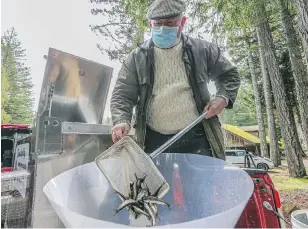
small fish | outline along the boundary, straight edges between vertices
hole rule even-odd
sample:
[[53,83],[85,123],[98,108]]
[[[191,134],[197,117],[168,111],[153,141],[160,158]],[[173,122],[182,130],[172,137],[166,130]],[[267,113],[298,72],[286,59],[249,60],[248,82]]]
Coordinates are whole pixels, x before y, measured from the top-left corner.
[[148,193],[144,190],[141,190],[138,194],[136,198],[136,201],[141,201],[144,197],[148,196],[146,194]]
[[151,203],[149,205],[153,211],[156,218],[156,219],[160,220],[160,218],[157,211],[157,206],[155,204]]
[[155,217],[154,213],[153,213],[151,208],[150,207],[147,203],[144,203],[144,205],[146,212],[150,215],[150,219],[152,226],[156,223]]
[[139,179],[138,181],[136,181],[137,190],[140,191],[142,188],[142,184]]
[[136,221],[140,215],[135,212],[133,213],[135,214],[131,216],[133,216]]
[[138,178],[136,174],[137,173],[134,174],[136,179],[137,185],[137,189],[142,189],[142,182],[143,184],[146,178],[146,173],[142,178]]
[[133,189],[133,199],[136,199],[137,197],[138,192],[137,191],[137,182],[134,182]]
[[134,195],[134,193],[132,192],[134,192],[133,188],[134,184],[134,182],[130,182],[129,186],[130,184],[130,192],[129,197],[132,199]]
[[139,179],[142,184],[145,180],[147,176],[145,173],[143,177]]
[[158,214],[158,210],[157,205],[162,205],[166,206],[171,210],[171,206],[163,200],[158,197],[158,195],[161,190],[166,183],[164,181],[152,195],[148,186],[145,182],[147,176],[145,173],[143,177],[139,178],[136,173],[134,175],[136,179],[134,182],[129,182],[129,190],[128,197],[117,191],[114,192],[119,195],[123,201],[121,205],[115,211],[114,216],[120,211],[125,208],[127,208],[131,216],[137,219],[142,215],[146,216],[152,224],[146,227],[155,225],[157,220],[161,220]]
[[115,193],[122,197],[125,201],[126,200],[129,198],[125,196],[119,192],[115,190]]
[[170,210],[171,208],[170,204],[167,203],[161,199],[158,198],[153,196],[149,196],[145,198],[142,200],[146,203],[151,203],[160,205],[164,205],[168,207]]
[[120,205],[118,209],[116,209],[114,215],[115,215],[124,208],[132,205],[135,206],[140,206],[140,204],[134,200],[130,199],[126,200]]
[[164,185],[165,183],[164,181],[163,184],[155,191],[153,195],[150,196],[154,196],[157,197],[159,193],[159,192]]
[[146,217],[150,217],[150,215],[146,212],[140,208],[136,206],[131,207],[133,208],[136,213],[145,215]]
[[137,190],[137,192],[139,188],[140,189],[139,185],[140,187],[140,182],[138,177],[136,173],[134,173],[134,174],[136,181],[135,180]]
[[157,206],[154,204],[150,203],[149,205],[152,209],[155,214],[157,211]]
[[131,215],[136,219],[141,215],[139,214],[135,211],[135,210],[134,206],[130,206],[129,208],[128,206],[128,211],[130,211]]
[[146,183],[142,183],[142,190],[146,191],[146,195],[149,196],[150,194],[149,188],[148,187]]

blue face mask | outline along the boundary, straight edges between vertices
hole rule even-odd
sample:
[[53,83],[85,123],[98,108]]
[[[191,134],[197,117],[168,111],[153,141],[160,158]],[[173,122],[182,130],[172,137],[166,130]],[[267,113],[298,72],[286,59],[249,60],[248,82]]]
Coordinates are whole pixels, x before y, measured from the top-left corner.
[[175,44],[178,40],[178,31],[179,27],[153,27],[152,30],[152,38],[155,45],[161,48],[168,48]]

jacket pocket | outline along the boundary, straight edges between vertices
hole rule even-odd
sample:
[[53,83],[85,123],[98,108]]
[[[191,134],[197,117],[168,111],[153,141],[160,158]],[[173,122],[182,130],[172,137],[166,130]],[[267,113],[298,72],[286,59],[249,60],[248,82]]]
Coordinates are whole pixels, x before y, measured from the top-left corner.
[[148,62],[144,58],[140,58],[140,60],[137,65],[136,67],[137,71],[138,78],[138,82],[140,86],[143,85],[150,85],[151,83],[151,67]]
[[211,100],[210,94],[208,90],[207,82],[205,80],[201,81],[201,79],[198,83],[198,88],[200,92],[200,97],[201,95],[202,102],[204,106]]

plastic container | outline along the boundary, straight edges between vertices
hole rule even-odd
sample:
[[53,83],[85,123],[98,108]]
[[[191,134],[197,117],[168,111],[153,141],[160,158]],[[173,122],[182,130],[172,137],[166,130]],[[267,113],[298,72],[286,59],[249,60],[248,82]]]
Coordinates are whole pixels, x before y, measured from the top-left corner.
[[298,210],[291,213],[291,220],[292,228],[308,228],[308,209],[304,209],[306,210]]
[[[161,220],[154,226],[163,227],[175,227],[234,228],[241,214],[253,192],[253,184],[252,180],[246,172],[221,160],[199,155],[187,154],[160,154],[159,159],[160,163],[158,167],[162,174],[170,185],[170,189],[163,199],[172,205],[172,210],[159,206],[158,210]],[[55,177],[46,184],[43,190],[62,222],[67,227],[100,228],[109,227],[127,227],[138,226],[145,227],[149,223],[144,217],[136,220],[130,218],[126,209],[113,216],[113,209],[117,208],[121,203],[119,197],[114,193],[109,184],[100,171],[93,162],[75,168],[67,171]]]

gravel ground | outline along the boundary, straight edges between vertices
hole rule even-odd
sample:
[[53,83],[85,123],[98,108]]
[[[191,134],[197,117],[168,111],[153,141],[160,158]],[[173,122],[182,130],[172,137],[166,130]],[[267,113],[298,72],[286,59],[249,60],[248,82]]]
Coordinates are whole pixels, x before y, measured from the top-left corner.
[[[280,197],[283,203],[283,207],[284,212],[283,212],[285,220],[290,223],[291,223],[290,214],[292,213],[285,212],[291,209],[284,208],[284,206],[291,206],[292,209],[293,205],[296,209],[297,210],[298,209],[302,210],[303,209],[308,209],[308,189],[298,189],[296,190],[283,190],[279,191]],[[285,225],[289,228],[292,228],[287,225]]]
[[[286,221],[291,224],[291,218],[290,216],[293,211],[298,210],[308,209],[308,183],[304,182],[300,182],[297,180],[289,177],[289,175],[286,161],[283,159],[282,164],[279,168],[273,169],[273,173],[269,172],[270,176],[271,176],[275,186],[278,190],[282,203],[282,207],[283,215]],[[304,158],[304,164],[308,173],[308,158]],[[287,228],[293,228],[290,226],[286,225]]]

